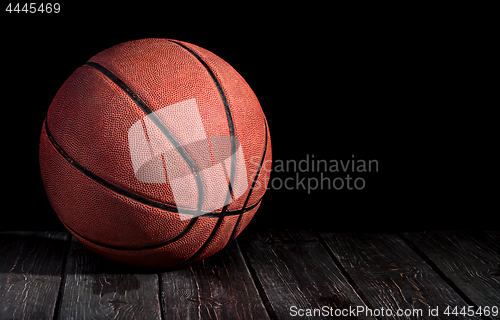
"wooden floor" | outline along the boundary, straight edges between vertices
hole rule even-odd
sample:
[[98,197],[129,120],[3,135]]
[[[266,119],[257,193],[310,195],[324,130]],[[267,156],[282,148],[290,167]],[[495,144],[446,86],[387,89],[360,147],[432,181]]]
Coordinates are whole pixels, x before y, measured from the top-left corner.
[[500,319],[500,232],[483,232],[433,231],[416,233],[352,234],[315,232],[304,230],[268,230],[247,232],[231,243],[219,254],[186,268],[160,273],[120,266],[103,260],[83,247],[66,232],[0,232],[0,319],[267,319],[316,319],[325,318],[348,319]]

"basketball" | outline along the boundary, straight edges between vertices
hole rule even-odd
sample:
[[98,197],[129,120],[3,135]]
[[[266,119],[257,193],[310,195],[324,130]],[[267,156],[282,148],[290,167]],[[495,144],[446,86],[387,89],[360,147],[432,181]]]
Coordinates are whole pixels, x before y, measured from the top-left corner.
[[159,269],[186,265],[208,257],[222,249],[246,227],[260,206],[269,180],[269,165],[261,165],[271,161],[271,142],[267,121],[256,96],[244,79],[228,63],[209,51],[190,43],[166,39],[143,39],[119,44],[97,54],[77,69],[65,82],[54,97],[42,126],[39,153],[41,175],[50,204],[67,230],[88,249],[109,260],[130,265]]

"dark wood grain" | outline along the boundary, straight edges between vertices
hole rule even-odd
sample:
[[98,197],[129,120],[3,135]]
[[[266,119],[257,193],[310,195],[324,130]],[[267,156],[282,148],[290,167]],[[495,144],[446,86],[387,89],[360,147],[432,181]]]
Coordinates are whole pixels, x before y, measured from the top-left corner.
[[211,257],[187,267],[177,270],[162,273],[163,300],[165,319],[269,319],[269,317],[245,263],[237,242],[232,240],[223,250]]
[[68,237],[68,233],[50,232],[9,232],[0,234],[0,319],[52,319],[54,314],[61,281],[62,268]]
[[[480,317],[459,317],[452,315],[448,316],[443,313],[447,306],[458,307],[468,306],[466,302],[416,253],[400,238],[393,234],[353,234],[321,233],[322,238],[356,284],[359,290],[366,298],[374,309],[391,309],[393,316],[379,316],[380,319],[438,319],[480,319]],[[438,307],[438,317],[429,317],[429,310]],[[404,315],[397,316],[398,309],[408,313],[408,317]]]
[[[304,230],[269,230],[245,233],[216,255],[187,267],[161,273],[157,271],[126,267],[102,259],[88,250],[64,232],[0,232],[0,319],[297,319],[335,318],[340,319],[375,319],[366,312],[357,317],[345,316],[323,317],[325,311],[333,312],[361,307],[384,310],[386,315],[377,315],[377,319],[481,319],[477,316],[444,315],[445,307],[485,307],[500,306],[500,232],[433,231],[401,234],[362,234],[316,233]],[[398,310],[422,310],[422,316],[386,316],[388,308],[394,313]],[[429,316],[428,311],[438,307],[438,316]],[[483,315],[482,319],[500,319],[500,316]]]
[[[431,259],[444,275],[448,278],[470,299],[479,307],[496,306],[500,309],[500,247],[498,234],[494,232],[487,234],[480,232],[471,233],[454,231],[428,231],[430,232],[410,233],[405,235],[415,246]],[[493,319],[500,319],[500,316],[489,316]]]
[[58,319],[161,319],[158,278],[157,274],[147,270],[129,268],[103,260],[72,238],[70,252],[67,260],[65,274],[65,282]]
[[[319,310],[317,314],[321,315],[323,308],[331,312],[337,309],[342,310],[365,305],[361,299],[347,281],[317,237],[311,231],[287,230],[280,231],[270,230],[250,234],[240,242],[243,253],[247,256],[250,268],[258,279],[258,286],[265,296],[267,305],[273,318],[282,319],[318,319],[320,316],[307,316],[307,310]],[[332,317],[328,314],[321,318],[364,319],[376,319],[372,317],[352,317],[348,315],[344,317]],[[299,317],[299,310],[303,310],[305,317]],[[293,315],[295,306],[297,315]]]

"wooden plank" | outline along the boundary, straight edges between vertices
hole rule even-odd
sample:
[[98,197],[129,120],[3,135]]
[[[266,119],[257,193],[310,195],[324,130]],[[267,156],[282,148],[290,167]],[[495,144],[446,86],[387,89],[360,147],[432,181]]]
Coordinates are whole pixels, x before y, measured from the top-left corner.
[[[500,243],[500,231],[486,231],[487,235],[496,243]],[[491,270],[490,275],[494,277],[498,277],[498,281],[500,281],[500,261],[498,261],[497,266],[496,268]]]
[[367,299],[374,310],[385,310],[385,316],[380,315],[378,319],[413,319],[430,318],[429,311],[437,309],[437,314],[432,319],[480,319],[480,317],[445,315],[444,312],[448,306],[455,307],[468,307],[467,303],[414,251],[400,238],[393,234],[353,234],[321,233],[322,238],[356,284],[363,296]]
[[[482,232],[478,233],[451,231],[430,231],[417,233],[406,233],[405,236],[420,250],[431,259],[444,275],[448,278],[468,297],[473,301],[475,305],[482,308],[496,306],[500,309],[500,247],[496,233],[490,232],[489,236]],[[500,319],[500,315],[489,315],[493,319]]]
[[236,241],[231,241],[223,250],[211,257],[184,268],[162,273],[164,319],[269,319],[268,315],[243,258],[242,254]]
[[0,319],[52,319],[54,314],[61,281],[62,268],[65,257],[65,249],[69,235],[63,232],[5,232],[0,234]]
[[362,300],[350,285],[317,237],[311,231],[299,230],[271,230],[254,232],[240,242],[243,253],[247,257],[251,270],[257,278],[258,287],[261,291],[272,318],[285,319],[294,319],[298,318],[311,319],[325,318],[344,319],[376,319],[372,317],[361,316],[355,317],[348,313],[343,315],[335,313],[366,306]]
[[70,252],[67,260],[65,274],[65,282],[60,310],[58,315],[58,319],[161,319],[159,295],[158,275],[149,271],[131,268],[113,263],[100,258],[72,238]]

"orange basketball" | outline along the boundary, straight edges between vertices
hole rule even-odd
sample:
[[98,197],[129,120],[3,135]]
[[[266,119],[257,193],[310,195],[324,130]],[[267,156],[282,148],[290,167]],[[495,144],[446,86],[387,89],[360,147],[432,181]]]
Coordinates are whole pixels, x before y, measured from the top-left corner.
[[247,83],[230,65],[214,54],[190,43],[164,39],[144,39],[119,44],[98,54],[76,70],[62,86],[52,102],[42,128],[40,143],[40,164],[43,181],[50,203],[66,228],[89,249],[108,259],[127,264],[155,268],[167,268],[201,260],[220,250],[244,229],[258,209],[267,186],[270,172],[261,168],[271,160],[271,142],[265,116],[255,95]]

